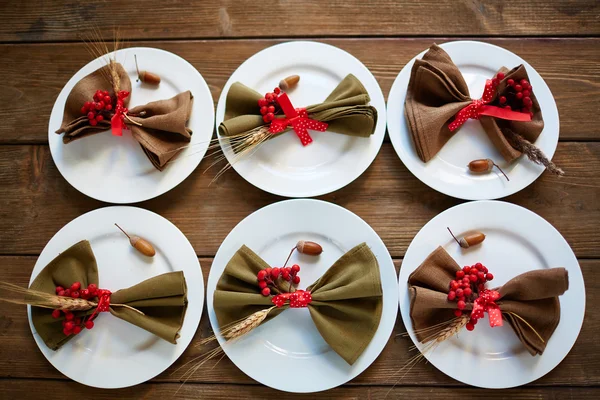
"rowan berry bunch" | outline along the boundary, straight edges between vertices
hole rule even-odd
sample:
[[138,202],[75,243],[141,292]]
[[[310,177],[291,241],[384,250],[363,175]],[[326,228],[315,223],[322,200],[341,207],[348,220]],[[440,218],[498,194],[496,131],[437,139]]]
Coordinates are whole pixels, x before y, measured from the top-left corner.
[[120,119],[124,120],[124,114],[126,114],[128,110],[124,105],[124,100],[129,96],[129,92],[125,91],[119,91],[116,96],[111,97],[108,91],[97,90],[93,97],[93,101],[85,102],[81,109],[81,113],[87,116],[90,125],[95,126],[100,122],[106,119],[109,120],[115,113],[120,115]]
[[[298,285],[300,282],[300,278],[298,274],[300,270],[300,266],[296,264],[290,267],[277,268],[279,267],[272,268],[268,267],[259,271],[257,274],[258,285],[261,290],[261,294],[264,296],[270,296],[272,292],[278,293],[281,292],[289,292],[293,285]],[[286,282],[288,282],[288,290],[285,290]]]
[[[456,271],[455,279],[450,282],[447,298],[450,301],[455,301],[457,304],[457,309],[454,310],[454,314],[458,317],[462,316],[463,312],[468,302],[472,302],[479,297],[479,294],[484,292],[486,282],[494,279],[493,274],[488,272],[488,268],[480,263],[477,263],[471,266],[465,266],[462,270]],[[472,317],[466,325],[467,330],[472,331],[478,320]]]
[[[63,328],[63,332],[66,336],[79,334],[83,328],[90,329],[94,328],[94,323],[91,317],[83,318],[75,317],[72,311],[55,309],[52,313],[52,318],[59,319],[64,312]],[[64,288],[61,286],[56,286],[55,291],[57,295],[62,297],[81,298],[86,300],[95,298],[99,298],[112,292],[106,290],[97,288],[97,285],[93,284],[89,284],[88,287],[82,289],[81,282],[75,282],[68,288]]]
[[266,93],[264,98],[258,99],[258,105],[260,108],[260,112],[265,123],[270,123],[275,118],[275,114],[279,109],[279,104],[277,98],[281,91],[280,87],[276,87],[273,92]]
[[[508,110],[518,111],[528,113],[533,117],[532,106],[533,106],[533,102],[531,98],[532,90],[531,84],[525,79],[521,79],[520,81],[516,81],[513,79],[508,79],[506,89],[498,99],[501,106]],[[498,73],[495,79],[500,80],[504,79],[505,75],[502,73]]]

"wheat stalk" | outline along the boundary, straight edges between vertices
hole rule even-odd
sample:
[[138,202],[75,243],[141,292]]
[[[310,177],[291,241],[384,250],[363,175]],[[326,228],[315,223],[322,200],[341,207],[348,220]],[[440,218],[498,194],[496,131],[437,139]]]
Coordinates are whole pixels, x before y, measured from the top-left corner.
[[223,331],[220,333],[228,340],[236,339],[249,332],[261,324],[265,319],[269,313],[274,307],[258,311],[252,314],[248,317],[239,323],[234,325],[230,328]]
[[550,160],[546,156],[543,151],[530,142],[522,136],[511,130],[507,129],[505,131],[505,136],[511,145],[517,150],[524,154],[533,162],[544,167],[553,174],[558,176],[562,176],[565,174],[563,170],[557,166]]

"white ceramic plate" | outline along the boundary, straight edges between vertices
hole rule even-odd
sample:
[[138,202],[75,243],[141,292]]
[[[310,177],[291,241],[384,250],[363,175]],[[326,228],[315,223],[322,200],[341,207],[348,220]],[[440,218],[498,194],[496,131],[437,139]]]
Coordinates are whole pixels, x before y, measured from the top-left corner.
[[[112,203],[130,203],[143,201],[160,195],[175,187],[194,171],[204,156],[213,133],[214,115],[214,105],[209,88],[200,73],[184,59],[167,51],[151,48],[126,48],[116,52],[116,60],[122,64],[131,79],[132,89],[129,107],[146,104],[152,101],[168,99],[189,89],[194,97],[192,113],[187,125],[193,132],[190,145],[177,156],[178,160],[169,165],[161,172],[154,167],[130,132],[126,130],[122,137],[114,136],[108,131],[77,140],[65,145],[62,141],[63,134],[54,133],[61,125],[65,102],[71,90],[77,82],[90,73],[106,64],[102,59],[96,59],[85,66],[70,79],[57,98],[51,114],[48,131],[51,154],[58,169],[66,180],[79,191],[95,199]],[[136,54],[141,68],[158,74],[162,80],[158,87],[136,82],[137,76],[134,60]]]
[[[271,193],[288,197],[309,197],[321,195],[340,189],[358,178],[369,166],[375,158],[381,146],[385,132],[385,104],[382,92],[374,76],[358,59],[337,47],[315,42],[298,41],[279,44],[260,51],[244,62],[231,76],[222,91],[217,108],[216,127],[223,121],[227,94],[231,85],[238,81],[261,93],[272,92],[282,78],[292,75],[300,75],[299,85],[288,93],[294,107],[303,107],[323,101],[347,74],[352,73],[362,82],[371,99],[371,104],[377,109],[378,117],[375,133],[369,139],[324,132],[309,131],[315,141],[304,148],[294,132],[289,132],[265,143],[251,156],[232,164],[234,169],[245,179],[256,187]],[[222,148],[230,163],[234,155],[232,149],[221,140]]]
[[[493,199],[505,197],[521,190],[536,180],[545,169],[531,162],[524,156],[509,165],[494,147],[478,120],[468,120],[446,144],[436,156],[427,163],[423,163],[416,152],[404,113],[404,104],[411,71],[415,59],[424,57],[426,49],[409,62],[398,75],[391,89],[388,99],[388,132],[395,150],[405,165],[418,179],[439,192],[458,198],[470,200]],[[491,79],[502,65],[510,69],[520,64],[525,65],[535,94],[539,102],[545,125],[535,144],[551,159],[557,147],[559,135],[559,118],[557,109],[552,93],[542,78],[531,65],[517,55],[497,46],[481,42],[467,41],[456,41],[440,45],[450,56],[462,73],[469,88],[470,96],[475,99],[481,98],[486,79]],[[510,177],[509,182],[497,171],[488,174],[476,175],[469,172],[467,166],[470,160],[492,158]]]
[[[542,377],[558,365],[569,352],[576,340],[582,325],[585,309],[585,289],[582,274],[576,258],[568,244],[558,231],[546,221],[531,211],[513,204],[495,201],[481,201],[462,204],[449,209],[435,217],[422,228],[410,244],[402,264],[399,279],[399,302],[403,321],[413,341],[421,349],[412,332],[407,284],[408,277],[438,245],[442,245],[460,266],[482,262],[494,274],[493,287],[500,286],[519,274],[532,270],[559,267],[567,268],[569,276],[569,289],[559,298],[561,307],[560,323],[548,343],[542,356],[530,356],[508,324],[501,327],[491,328],[486,315],[473,332],[463,330],[456,336],[443,342],[434,350],[425,354],[428,361],[450,377],[467,384],[485,388],[507,388],[523,385]],[[451,228],[456,236],[463,236],[468,230],[479,230],[488,236],[481,245],[467,249],[461,249],[447,232],[447,227]]]
[[[69,378],[86,385],[101,388],[119,388],[135,385],[151,379],[169,367],[185,350],[196,333],[203,307],[204,293],[203,277],[198,259],[190,243],[177,227],[163,217],[149,211],[133,207],[118,206],[98,209],[80,216],[63,227],[49,242],[38,259],[32,273],[30,284],[43,268],[59,254],[77,242],[86,239],[90,242],[97,261],[99,274],[99,287],[114,291],[132,286],[144,280],[167,272],[180,270],[184,271],[188,292],[188,307],[177,344],[173,345],[142,329],[106,313],[99,314],[92,330],[85,330],[57,351],[50,350],[36,332],[31,320],[30,306],[28,310],[30,325],[36,342],[44,355],[54,367]],[[153,258],[147,258],[131,247],[127,239],[113,224],[117,223],[131,234],[140,236],[151,242],[157,251]]]
[[212,328],[218,333],[219,328],[213,306],[213,296],[216,285],[226,265],[238,249],[245,244],[271,265],[282,265],[290,251],[299,240],[311,240],[320,243],[325,251],[318,257],[302,255],[295,252],[289,262],[301,265],[301,277],[300,288],[305,288],[315,281],[342,255],[356,245],[366,242],[378,259],[383,290],[383,311],[379,327],[371,342],[353,366],[349,365],[327,345],[316,328],[307,309],[288,309],[276,318],[258,327],[236,342],[224,344],[224,339],[218,334],[218,339],[229,358],[246,374],[261,383],[276,389],[291,392],[316,392],[339,386],[360,374],[377,358],[387,343],[395,323],[397,312],[396,272],[391,258],[384,244],[372,228],[356,215],[338,205],[316,200],[301,199],[284,201],[262,208],[242,220],[230,233],[220,247],[211,268],[207,289],[207,307]]

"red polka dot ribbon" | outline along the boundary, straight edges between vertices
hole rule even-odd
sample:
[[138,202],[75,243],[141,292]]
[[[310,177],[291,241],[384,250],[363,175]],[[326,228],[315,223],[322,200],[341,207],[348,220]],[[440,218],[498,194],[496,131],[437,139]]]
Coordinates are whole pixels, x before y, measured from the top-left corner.
[[298,290],[292,293],[283,293],[272,297],[272,303],[278,308],[283,306],[289,301],[290,308],[305,308],[311,303],[312,299],[311,293],[308,291],[302,290]]
[[484,312],[488,312],[490,327],[503,326],[502,312],[496,302],[500,297],[500,293],[494,290],[484,289],[479,295],[479,296],[474,302],[470,318],[476,320],[484,317]]
[[313,141],[307,130],[309,129],[322,132],[326,130],[329,124],[308,118],[308,114],[305,108],[294,108],[286,93],[282,93],[277,99],[279,104],[285,115],[285,118],[275,118],[271,123],[269,131],[274,134],[282,132],[287,129],[288,125],[292,127],[300,139],[303,146],[310,144]]
[[98,298],[98,303],[95,310],[89,318],[88,320],[92,320],[101,312],[108,312],[110,308],[110,298],[112,293],[109,290],[103,289],[101,294]]
[[469,119],[478,119],[482,115],[490,116],[501,119],[519,121],[531,121],[531,116],[529,113],[525,113],[514,111],[499,107],[487,105],[493,100],[496,90],[491,80],[487,80],[485,86],[484,92],[481,99],[475,100],[457,113],[454,120],[448,125],[449,130],[453,132],[465,123]]

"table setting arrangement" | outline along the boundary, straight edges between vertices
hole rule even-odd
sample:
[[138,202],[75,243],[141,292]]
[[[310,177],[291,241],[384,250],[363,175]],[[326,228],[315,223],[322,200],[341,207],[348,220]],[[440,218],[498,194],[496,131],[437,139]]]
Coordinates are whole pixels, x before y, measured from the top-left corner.
[[[586,315],[586,287],[580,264],[567,239],[541,215],[503,199],[525,189],[545,173],[569,180],[570,167],[553,160],[559,142],[560,122],[555,98],[544,78],[522,57],[499,46],[479,41],[458,40],[429,45],[396,72],[387,99],[370,68],[345,49],[317,41],[293,40],[265,47],[242,62],[223,84],[216,103],[204,76],[180,55],[159,48],[88,43],[94,58],[71,76],[56,99],[48,121],[48,141],[53,163],[65,181],[84,195],[107,204],[75,217],[49,239],[34,264],[27,287],[0,279],[0,301],[25,306],[33,341],[48,362],[68,379],[96,389],[123,389],[166,376],[180,384],[168,393],[173,397],[196,377],[209,372],[226,358],[253,382],[281,393],[316,393],[333,390],[365,374],[384,352],[401,343],[415,347],[406,358],[386,367],[385,380],[393,385],[410,382],[412,367],[421,363],[434,377],[446,375],[452,382],[489,390],[521,387],[540,379],[560,365],[576,343]],[[358,196],[361,188],[351,182],[370,179],[369,169],[386,140],[386,130],[395,153],[392,157],[425,185],[450,198],[465,200],[432,217],[411,239],[400,262],[395,264],[389,250],[391,238],[378,234],[358,208],[351,211],[337,204],[336,192],[347,186]],[[259,190],[279,197],[240,219],[221,240],[205,281],[201,266],[208,255],[198,252],[189,232],[139,203],[162,196],[186,180],[195,180],[195,169],[217,170],[207,190],[218,190],[221,182],[237,175]],[[397,215],[391,229],[401,230],[405,215]],[[210,329],[198,329],[202,319]],[[373,398],[388,398],[387,390]]]

